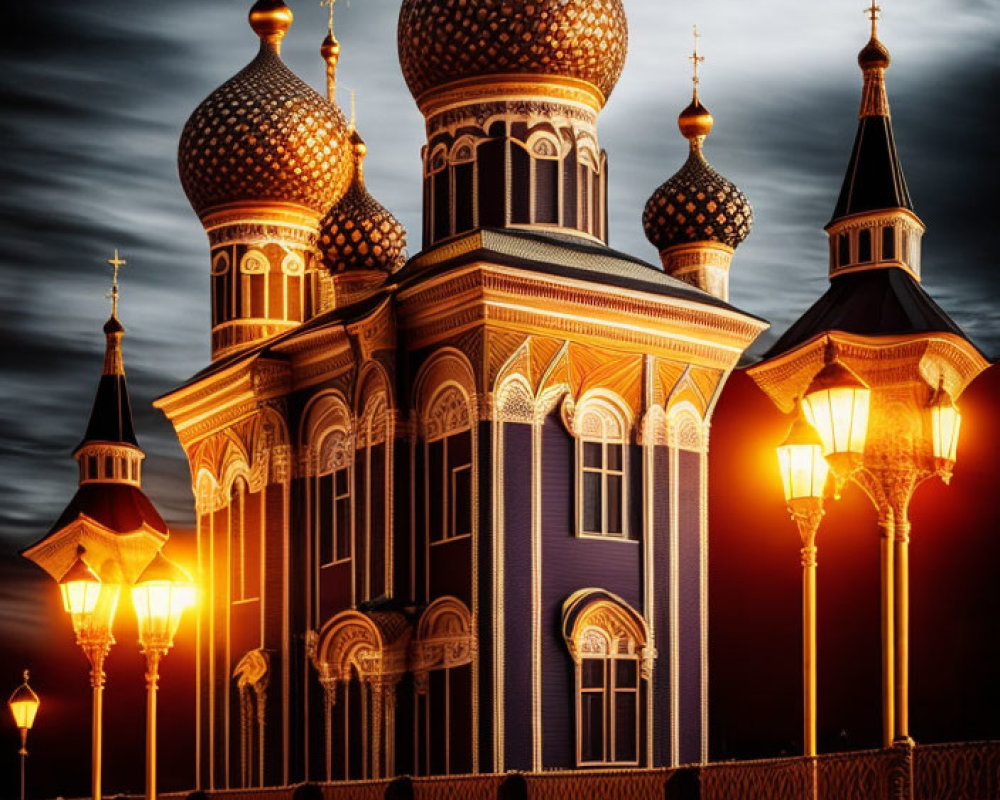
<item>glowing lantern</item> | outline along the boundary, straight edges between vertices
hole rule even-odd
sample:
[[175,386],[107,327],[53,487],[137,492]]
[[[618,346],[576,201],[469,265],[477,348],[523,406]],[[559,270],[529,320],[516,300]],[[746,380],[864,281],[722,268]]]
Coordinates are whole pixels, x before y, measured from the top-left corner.
[[850,472],[861,462],[867,433],[871,394],[869,387],[851,370],[836,358],[831,346],[828,350],[826,364],[812,380],[803,397],[802,407],[808,421],[814,426],[822,441],[824,455],[833,456],[832,463],[835,470],[843,475]]
[[31,730],[40,702],[38,697],[28,684],[29,671],[25,670],[23,683],[15,690],[9,699],[8,703],[16,725],[19,730],[26,731]]
[[961,415],[947,392],[940,385],[930,405],[933,454],[937,468],[941,471],[946,482],[950,479],[951,469],[956,460],[961,420]]
[[59,584],[65,611],[70,614],[74,630],[78,634],[89,627],[100,598],[102,586],[101,580],[83,559],[84,547],[78,546],[76,559],[60,580]]
[[166,651],[171,647],[184,610],[194,604],[194,583],[188,572],[158,553],[138,578],[132,589],[132,597],[138,621],[140,642],[146,651]]
[[801,504],[822,499],[829,470],[829,466],[823,455],[823,443],[817,432],[800,413],[794,421],[784,442],[777,447],[777,452],[786,502],[792,509]]

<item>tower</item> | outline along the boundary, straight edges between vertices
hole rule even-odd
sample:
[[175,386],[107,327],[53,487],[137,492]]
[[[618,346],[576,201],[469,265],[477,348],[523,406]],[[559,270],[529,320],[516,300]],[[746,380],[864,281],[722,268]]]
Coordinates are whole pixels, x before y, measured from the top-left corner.
[[[353,161],[345,117],[332,100],[327,101],[293,74],[280,58],[280,45],[292,22],[292,11],[280,0],[260,0],[250,11],[249,22],[261,41],[258,55],[244,69],[213,92],[192,113],[181,136],[178,158],[181,183],[208,236],[210,247],[212,305],[212,355],[217,360],[278,333],[290,330],[333,301],[315,256],[320,220],[345,192],[352,178]],[[336,65],[335,42],[330,42],[330,82]]]
[[701,103],[698,94],[698,65],[703,59],[697,51],[697,29],[695,29],[695,48],[692,56],[694,89],[692,101],[678,116],[678,126],[682,135],[689,143],[689,156],[682,168],[653,192],[643,211],[642,222],[646,237],[658,250],[665,272],[723,300],[729,300],[729,272],[734,250],[749,234],[753,221],[753,213],[748,199],[740,189],[713,169],[703,156],[703,145],[714,124],[713,117]]
[[424,184],[424,247],[476,228],[523,228],[575,234],[597,242],[607,242],[607,158],[597,139],[597,117],[614,88],[625,62],[628,36],[625,14],[620,0],[480,4],[451,0],[436,4],[407,0],[399,11],[398,52],[404,77],[426,121],[427,140],[422,152]]

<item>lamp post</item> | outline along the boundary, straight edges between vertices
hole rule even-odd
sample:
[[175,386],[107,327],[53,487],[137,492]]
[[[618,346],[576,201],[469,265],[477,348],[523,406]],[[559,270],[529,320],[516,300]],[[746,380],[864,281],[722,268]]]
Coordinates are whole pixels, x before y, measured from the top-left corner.
[[777,449],[777,453],[788,511],[797,526],[801,540],[801,561],[803,572],[802,614],[803,624],[803,740],[804,756],[816,756],[816,537],[823,514],[823,493],[830,468],[823,456],[822,439],[799,411],[784,442]]
[[146,679],[147,691],[146,771],[146,800],[156,800],[156,698],[159,676],[159,663],[172,646],[183,611],[194,603],[194,584],[192,578],[184,569],[157,553],[132,587],[132,597],[138,621],[139,641],[147,663]]
[[105,683],[104,661],[114,641],[112,629],[121,589],[121,583],[102,581],[84,560],[85,549],[79,544],[76,558],[59,582],[64,608],[71,618],[76,638],[91,666],[92,708],[92,799],[97,800],[101,798],[103,692]]
[[20,733],[20,748],[18,752],[20,759],[20,800],[25,800],[25,764],[28,753],[26,747],[27,735],[33,724],[40,702],[37,695],[28,684],[29,674],[27,669],[23,671],[23,682],[12,694],[8,702],[11,711],[16,725]]

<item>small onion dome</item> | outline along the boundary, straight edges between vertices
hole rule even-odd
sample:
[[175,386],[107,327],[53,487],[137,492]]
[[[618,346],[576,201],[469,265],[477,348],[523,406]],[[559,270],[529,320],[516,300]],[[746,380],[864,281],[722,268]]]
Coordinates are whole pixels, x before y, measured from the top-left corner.
[[244,202],[283,202],[299,204],[321,214],[340,198],[350,182],[352,168],[347,133],[347,122],[342,112],[297,77],[279,58],[280,42],[291,21],[292,13],[281,0],[258,0],[250,13],[250,23],[262,41],[257,57],[244,69],[208,96],[189,117],[180,139],[178,159],[181,182],[193,209],[201,216],[217,207]]
[[598,89],[606,100],[620,77],[626,58],[628,31],[622,0],[403,0],[397,30],[399,59],[406,82],[415,99],[429,91],[456,81],[480,76],[525,74],[563,77],[586,81]]
[[887,69],[891,62],[890,54],[887,48],[873,35],[866,46],[859,52],[858,59],[858,63],[862,70],[873,69]]
[[319,245],[325,265],[333,273],[355,270],[372,270],[392,273],[402,267],[406,259],[406,231],[396,218],[370,195],[365,186],[363,172],[363,163],[368,148],[355,131],[351,136],[356,160],[355,177],[347,191],[322,221]]
[[734,184],[715,171],[705,159],[700,146],[712,128],[713,118],[695,95],[694,101],[679,115],[678,124],[681,132],[691,143],[690,155],[679,171],[654,191],[645,206],[642,222],[646,237],[661,252],[675,245],[712,241],[736,248],[750,232],[753,220],[752,208],[745,194]]

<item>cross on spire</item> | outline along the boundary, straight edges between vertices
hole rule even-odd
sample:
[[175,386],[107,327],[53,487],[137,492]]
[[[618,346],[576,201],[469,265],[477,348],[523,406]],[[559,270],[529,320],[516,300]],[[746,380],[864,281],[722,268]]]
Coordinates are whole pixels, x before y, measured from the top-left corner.
[[877,37],[877,22],[881,11],[881,7],[877,5],[877,0],[871,0],[871,4],[869,8],[865,9],[863,13],[868,16],[871,22],[871,35],[873,39]]
[[118,278],[119,270],[128,263],[120,257],[117,248],[115,248],[113,258],[107,260],[107,263],[111,266],[113,271],[110,295],[112,302],[112,316],[117,317],[118,296],[119,296]]
[[334,8],[337,0],[320,0],[321,7],[329,7],[328,31],[332,34],[333,30]]
[[696,96],[699,83],[698,70],[699,64],[703,63],[705,59],[699,54],[698,47],[698,41],[701,36],[698,32],[697,25],[693,25],[694,48],[692,53],[689,57],[693,66],[693,72],[692,79],[694,88],[694,92]]

